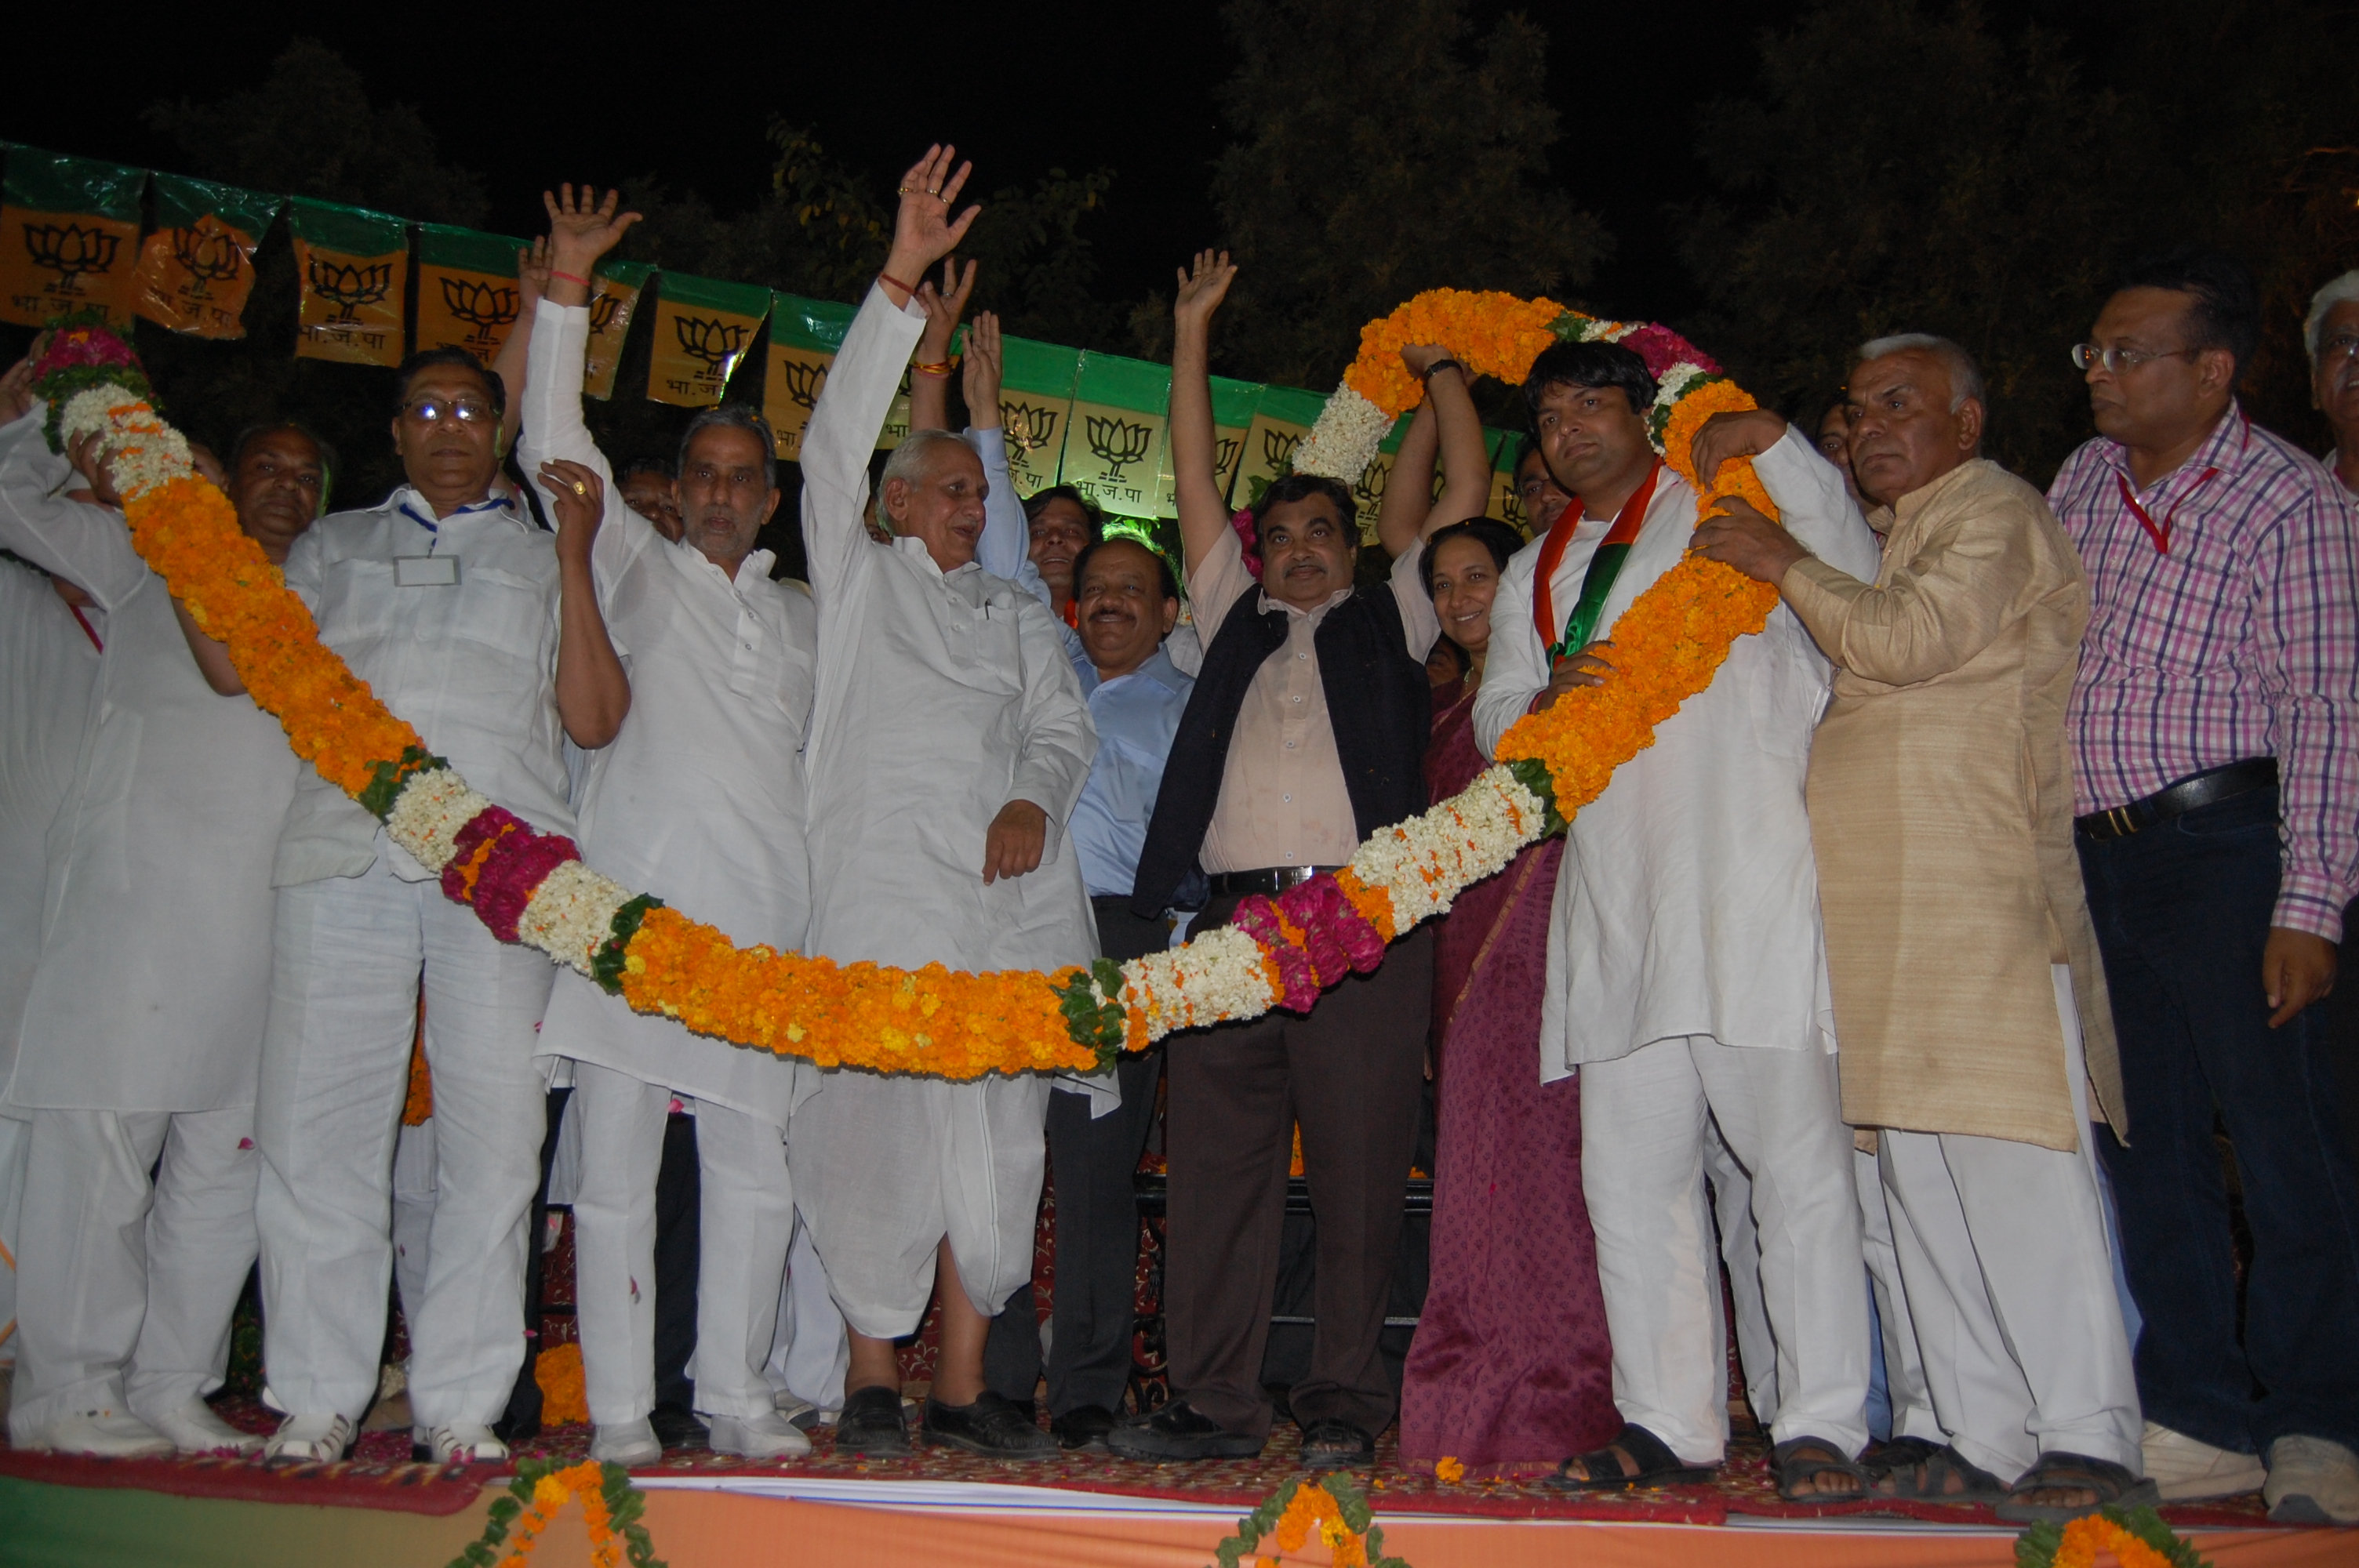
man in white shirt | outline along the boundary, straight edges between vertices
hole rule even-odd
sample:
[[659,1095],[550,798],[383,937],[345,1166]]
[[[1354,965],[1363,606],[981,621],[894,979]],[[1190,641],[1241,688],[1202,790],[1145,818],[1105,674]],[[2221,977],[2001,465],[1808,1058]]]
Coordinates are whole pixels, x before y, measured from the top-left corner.
[[[774,437],[757,414],[732,406],[700,412],[684,432],[677,474],[682,538],[675,543],[623,503],[581,414],[582,383],[590,321],[584,276],[634,221],[567,189],[550,200],[552,277],[533,324],[520,457],[529,472],[557,458],[596,472],[606,501],[592,559],[632,685],[632,708],[613,744],[591,753],[576,799],[584,858],[603,871],[717,925],[742,946],[799,946],[810,917],[801,747],[811,702],[816,612],[807,593],[769,577],[774,557],[753,543],[778,504]],[[675,1020],[635,1012],[582,975],[560,974],[540,1033],[539,1051],[571,1060],[583,1160],[574,1204],[579,1319],[597,1460],[651,1465],[663,1452],[648,1418],[655,1405],[656,1190],[669,1105],[675,1092],[695,1109],[701,1196],[694,1396],[716,1451],[766,1458],[809,1452],[809,1441],[777,1412],[766,1375],[795,1216],[783,1138],[802,1065],[691,1032]]]
[[[1739,638],[1709,688],[1690,699],[1572,821],[1554,906],[1540,1046],[1547,1076],[1582,1071],[1584,1191],[1595,1232],[1624,1430],[1608,1448],[1568,1461],[1561,1479],[1573,1487],[1653,1485],[1707,1474],[1723,1457],[1726,1437],[1725,1344],[1712,1228],[1700,1177],[1708,1120],[1752,1177],[1763,1289],[1777,1354],[1776,1467],[1786,1496],[1853,1496],[1861,1490],[1869,1343],[1851,1131],[1841,1122],[1829,991],[1803,785],[1811,730],[1827,699],[1829,665],[1782,606],[1762,633]],[[1587,683],[1617,655],[1602,639],[1629,603],[1682,557],[1696,523],[1696,492],[1655,456],[1645,422],[1657,389],[1638,355],[1614,343],[1564,343],[1542,353],[1525,388],[1544,460],[1577,502],[1509,564],[1494,606],[1490,666],[1475,708],[1477,740],[1489,752],[1514,721]],[[1872,576],[1877,549],[1834,470],[1791,434],[1759,460],[1793,479],[1785,523],[1799,541],[1843,570]]]
[[[1046,969],[1089,961],[1097,952],[1077,857],[1062,829],[1087,777],[1096,741],[1053,619],[1029,593],[973,563],[987,481],[973,449],[949,432],[914,432],[887,460],[877,510],[897,535],[889,546],[871,541],[861,524],[868,455],[925,320],[909,290],[962,236],[976,209],[950,215],[967,170],[939,146],[905,176],[893,250],[839,353],[804,439],[803,529],[819,619],[820,680],[807,755],[813,910],[808,950],[839,960],[977,970]],[[940,1277],[943,1346],[924,1422],[930,1441],[1027,1460],[1055,1452],[1054,1442],[984,1386],[981,1359],[990,1318],[1030,1271],[1049,1083],[1038,1075],[958,1084],[832,1069],[795,1115],[788,1142],[794,1184],[852,1336],[852,1365],[836,1440],[839,1452],[907,1453],[893,1338],[915,1331]]]
[[[299,766],[276,720],[243,697],[226,701],[207,686],[168,589],[135,551],[94,438],[70,454],[103,505],[66,498],[70,461],[48,451],[38,408],[0,432],[0,544],[82,588],[104,616],[89,723],[82,731],[71,784],[50,827],[39,954],[14,1031],[15,1058],[1,1100],[30,1121],[20,1232],[19,1361],[10,1417],[10,1441],[23,1446],[113,1455],[255,1447],[202,1403],[225,1371],[231,1314],[255,1252],[254,1107],[270,960],[271,861]],[[319,446],[299,431],[277,428],[242,442],[229,492],[243,527],[277,561],[315,516],[325,472]]]
[[[389,1274],[390,1172],[422,979],[435,1093],[436,1193],[425,1290],[410,1320],[413,1440],[437,1462],[498,1460],[507,1450],[493,1433],[523,1359],[527,1220],[538,1184],[546,1108],[532,1054],[555,970],[538,952],[501,942],[387,837],[368,811],[306,766],[277,849],[275,957],[255,1125],[263,1166],[257,1206],[271,1387],[291,1412],[265,1449],[272,1457],[341,1459],[376,1387]],[[598,515],[584,506],[554,540],[495,492],[501,384],[463,351],[413,354],[398,373],[393,436],[408,480],[378,506],[322,518],[288,556],[286,582],[312,611],[323,642],[475,787],[543,832],[574,832],[560,733],[590,749],[610,742],[629,703],[628,684],[603,629],[589,561]]]

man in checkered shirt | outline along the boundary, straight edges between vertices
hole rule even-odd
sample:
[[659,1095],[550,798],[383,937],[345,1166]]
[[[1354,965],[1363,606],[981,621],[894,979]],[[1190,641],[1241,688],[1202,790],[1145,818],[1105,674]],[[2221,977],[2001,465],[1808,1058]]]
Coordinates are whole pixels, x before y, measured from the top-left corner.
[[[2147,1467],[2166,1499],[2227,1495],[2263,1484],[2275,1518],[2359,1523],[2359,1182],[2338,1119],[2323,998],[2333,986],[2343,907],[2359,885],[2359,517],[2327,470],[2245,416],[2233,390],[2260,336],[2258,294],[2244,267],[2223,255],[2180,250],[2135,265],[2072,355],[2086,374],[2098,436],[2073,454],[2050,487],[2049,503],[2082,553],[2093,600],[2071,707],[2078,847],[2118,1024],[2129,1124],[2126,1144],[2096,1129],[2118,1198],[2125,1263],[2144,1325],[2136,1354]],[[2233,1141],[2254,1248],[2241,1346],[2224,1182],[2212,1128],[2217,1113]]]

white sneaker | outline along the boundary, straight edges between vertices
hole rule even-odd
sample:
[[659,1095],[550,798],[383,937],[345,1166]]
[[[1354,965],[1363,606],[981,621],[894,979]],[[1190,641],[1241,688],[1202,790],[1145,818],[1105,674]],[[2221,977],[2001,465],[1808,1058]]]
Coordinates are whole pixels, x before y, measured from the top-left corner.
[[589,1452],[590,1459],[602,1463],[616,1463],[627,1467],[652,1465],[660,1461],[663,1450],[648,1419],[643,1417],[630,1422],[596,1424]]
[[37,1433],[26,1446],[62,1454],[116,1458],[169,1456],[175,1450],[171,1441],[127,1412],[108,1411],[75,1412],[57,1417]]
[[342,1414],[290,1414],[263,1444],[263,1458],[332,1464],[344,1458],[353,1439],[353,1422]]
[[469,1422],[452,1422],[434,1427],[429,1433],[423,1428],[413,1428],[413,1443],[429,1448],[435,1464],[505,1462],[509,1456],[509,1448],[484,1425]]
[[2260,1488],[2268,1475],[2259,1457],[2213,1446],[2148,1420],[2144,1425],[2141,1443],[2146,1476],[2157,1482],[2162,1500],[2169,1502],[2218,1498],[2248,1493]]
[[202,1400],[192,1398],[179,1408],[150,1421],[148,1424],[183,1454],[204,1454],[228,1452],[243,1454],[255,1454],[264,1446],[262,1437],[237,1430],[220,1418]]
[[775,1405],[780,1415],[792,1425],[807,1433],[816,1425],[832,1425],[837,1422],[838,1411],[825,1410],[788,1391],[780,1390],[774,1397]]
[[809,1438],[776,1411],[744,1418],[718,1415],[710,1417],[710,1447],[715,1452],[756,1458],[799,1457],[812,1451]]
[[2315,1436],[2288,1435],[2271,1444],[2264,1496],[2272,1521],[2312,1525],[2359,1525],[2359,1454],[2341,1444]]

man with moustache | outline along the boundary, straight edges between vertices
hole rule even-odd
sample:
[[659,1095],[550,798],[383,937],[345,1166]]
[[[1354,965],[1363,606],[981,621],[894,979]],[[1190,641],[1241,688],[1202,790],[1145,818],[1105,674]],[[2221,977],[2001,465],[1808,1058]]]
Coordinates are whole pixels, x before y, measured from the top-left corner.
[[[1584,1189],[1594,1230],[1624,1428],[1609,1447],[1566,1461],[1563,1485],[1618,1488],[1706,1476],[1723,1458],[1727,1433],[1723,1329],[1712,1237],[1701,1175],[1711,1125],[1750,1174],[1763,1284],[1777,1364],[1773,1461],[1787,1497],[1851,1497],[1861,1491],[1868,1342],[1852,1134],[1842,1122],[1802,778],[1812,729],[1826,697],[1829,666],[1792,612],[1780,607],[1761,633],[1738,639],[1708,689],[1690,698],[1572,822],[1558,885],[1541,1030],[1543,1073],[1552,1078],[1581,1070]],[[1619,655],[1606,637],[1618,614],[1686,552],[1696,519],[1696,492],[1649,446],[1646,419],[1657,390],[1642,359],[1619,344],[1563,343],[1541,353],[1525,386],[1536,436],[1552,473],[1576,498],[1552,529],[1510,562],[1495,600],[1488,674],[1476,700],[1476,737],[1488,752],[1515,720],[1600,677]],[[1786,525],[1821,558],[1861,575],[1874,572],[1876,548],[1833,470],[1802,437],[1789,434],[1760,460],[1791,487]]]
[[[18,1358],[8,1431],[16,1445],[109,1456],[256,1447],[202,1402],[225,1372],[231,1314],[255,1255],[255,1100],[271,960],[272,861],[299,767],[276,720],[243,697],[226,701],[210,687],[166,584],[139,557],[114,505],[107,453],[90,437],[57,459],[46,449],[38,404],[0,432],[0,545],[81,588],[100,613],[92,725],[49,837],[47,915],[16,1036],[15,1065],[0,1098],[29,1124],[19,1234]],[[243,530],[279,564],[318,513],[327,469],[320,443],[298,428],[251,431],[237,446],[227,490]],[[100,505],[57,494],[76,469]]]
[[[1774,587],[1839,668],[1809,760],[1809,802],[1837,1022],[1845,1121],[1877,1130],[1882,1191],[1863,1201],[1887,1215],[1941,1446],[1896,1469],[1892,1489],[1922,1499],[1996,1502],[2010,1519],[2058,1519],[2157,1499],[2140,1475],[2139,1407],[2104,1221],[2086,1085],[2117,1133],[2125,1131],[2111,1007],[2071,843],[2064,719],[2088,601],[2076,555],[2036,490],[1979,456],[1986,402],[1973,359],[1947,339],[1907,333],[1863,344],[1848,381],[1850,453],[1888,544],[1876,579],[1865,581],[1809,554],[1796,538],[1739,499],[1698,528],[1697,549]],[[1699,474],[1775,448],[1787,422],[1760,410],[1715,416],[1695,443]],[[1764,480],[1781,509],[1799,499],[1773,463]]]
[[[1087,699],[1100,747],[1069,826],[1091,899],[1101,954],[1120,962],[1169,946],[1170,923],[1133,914],[1129,896],[1172,741],[1193,686],[1163,648],[1181,608],[1178,583],[1166,558],[1135,536],[1117,535],[1084,545],[1071,568],[1079,631],[1098,678]],[[1118,1063],[1119,1107],[1103,1109],[1071,1093],[1051,1095],[1047,1122],[1049,1162],[1055,1173],[1056,1281],[1046,1371],[1052,1431],[1068,1449],[1103,1448],[1128,1385],[1139,1224],[1133,1182],[1154,1117],[1164,1057],[1160,1046]],[[1042,1361],[1028,1280],[993,1325],[987,1356],[993,1387],[1018,1404],[1031,1400]]]
[[[278,901],[256,1127],[263,1164],[257,1203],[271,1387],[291,1412],[264,1448],[266,1455],[323,1462],[342,1458],[376,1388],[389,1272],[392,1156],[422,986],[436,1097],[436,1183],[425,1289],[409,1319],[413,1446],[438,1463],[499,1460],[507,1448],[494,1433],[523,1359],[527,1221],[539,1184],[546,1096],[532,1054],[555,970],[537,951],[499,941],[350,797],[305,766],[275,857]],[[611,741],[629,705],[629,685],[605,632],[590,563],[598,514],[569,490],[553,540],[495,490],[502,384],[463,350],[414,353],[397,371],[392,436],[407,481],[377,506],[323,517],[289,551],[285,580],[312,611],[322,641],[474,786],[545,833],[573,834],[560,735],[589,750]]]
[[[2359,885],[2359,536],[2350,498],[2323,466],[2248,419],[2234,390],[2260,338],[2259,295],[2248,272],[2231,257],[2184,249],[2142,259],[2127,271],[2073,358],[2085,373],[2097,435],[2066,460],[2049,499],[2085,565],[2093,605],[2070,714],[2080,860],[2113,999],[2131,1141],[2099,1140],[2117,1199],[2128,1280],[2144,1324],[2136,1356],[2147,1469],[2172,1498],[2263,1488],[2277,1519],[2359,1523],[2359,1177],[2337,1121],[2326,996],[2334,985],[2343,909]],[[2232,1140],[2254,1251],[2240,1297],[2214,1118]]]

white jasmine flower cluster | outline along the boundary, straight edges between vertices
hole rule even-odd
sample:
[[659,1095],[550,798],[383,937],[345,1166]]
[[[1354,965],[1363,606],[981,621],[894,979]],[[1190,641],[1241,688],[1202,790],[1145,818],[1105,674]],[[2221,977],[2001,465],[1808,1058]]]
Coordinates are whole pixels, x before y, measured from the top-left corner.
[[427,870],[439,874],[455,854],[455,838],[466,823],[494,804],[486,797],[472,789],[456,772],[444,766],[412,774],[397,797],[386,822],[388,835]]
[[1125,1009],[1144,1016],[1148,1040],[1158,1040],[1175,1030],[1257,1016],[1270,1010],[1277,999],[1259,945],[1246,933],[1233,927],[1223,927],[1193,938],[1187,946],[1125,962],[1122,1001]]
[[612,936],[614,914],[634,896],[627,888],[575,859],[556,865],[535,888],[517,924],[518,939],[587,975],[597,947]]
[[1458,795],[1395,827],[1379,831],[1356,851],[1349,868],[1364,885],[1385,890],[1391,901],[1395,932],[1405,933],[1428,917],[1447,913],[1460,892],[1505,868],[1522,847],[1538,838],[1546,817],[1542,804],[1503,765],[1486,771]]
[[103,384],[87,388],[70,399],[60,416],[60,435],[69,443],[91,433],[101,433],[110,455],[109,466],[117,489],[126,500],[194,471],[187,438],[164,423],[149,405],[118,385]]
[[1294,472],[1338,479],[1348,484],[1356,482],[1378,454],[1381,443],[1396,421],[1347,384],[1339,386],[1327,401],[1313,427],[1293,453]]

